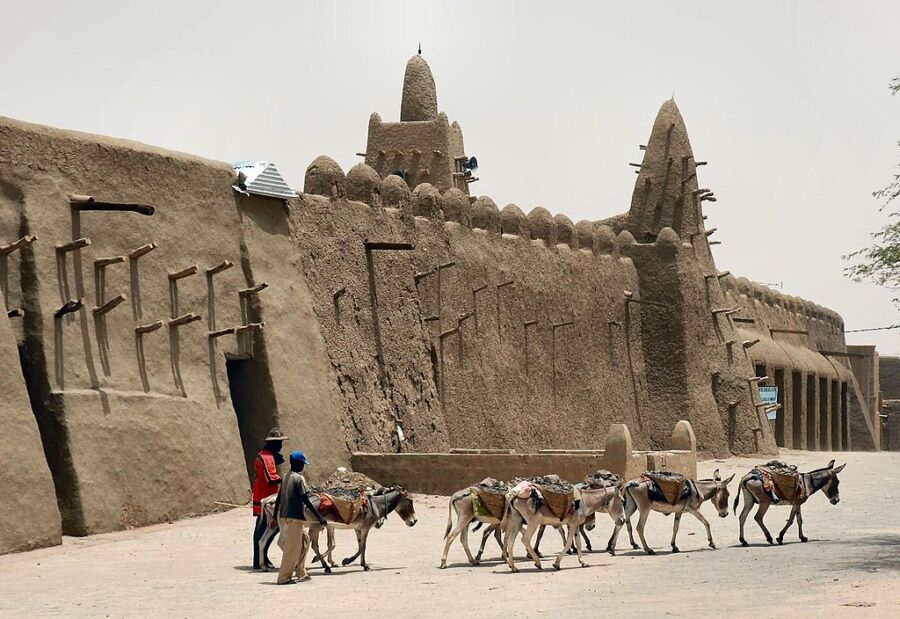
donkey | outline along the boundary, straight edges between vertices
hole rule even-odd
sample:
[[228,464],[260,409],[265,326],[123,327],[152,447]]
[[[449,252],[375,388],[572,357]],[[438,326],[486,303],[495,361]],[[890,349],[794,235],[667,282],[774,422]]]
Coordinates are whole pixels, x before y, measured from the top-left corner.
[[[673,505],[665,501],[655,500],[650,496],[651,481],[641,478],[631,480],[625,486],[625,518],[631,544],[633,549],[639,548],[634,539],[630,518],[636,510],[640,511],[637,529],[644,551],[652,556],[656,552],[647,545],[644,535],[644,527],[650,511],[675,515],[671,545],[673,554],[679,552],[676,542],[681,517],[685,511],[689,512],[704,525],[707,533],[709,547],[715,550],[716,546],[712,537],[709,523],[699,510],[701,504],[711,499],[717,509],[719,517],[727,518],[729,494],[728,485],[734,478],[734,474],[722,481],[717,468],[713,478],[695,481],[688,478],[687,482],[690,492],[685,496],[680,497],[677,503]],[[614,550],[621,525],[617,525],[609,541],[608,549]]]
[[770,505],[791,505],[792,509],[786,524],[777,537],[778,544],[783,544],[784,536],[796,517],[800,542],[807,542],[808,538],[803,535],[801,507],[813,493],[822,490],[833,506],[840,502],[838,474],[845,468],[846,463],[834,468],[835,460],[831,460],[826,467],[800,474],[800,481],[803,491],[796,496],[793,503],[784,499],[774,504],[769,493],[764,489],[762,480],[753,471],[742,478],[738,487],[740,493],[736,496],[733,507],[735,514],[742,496],[745,503],[739,518],[739,539],[742,546],[748,546],[744,536],[744,527],[747,516],[755,504],[759,505],[754,519],[762,530],[769,544],[773,544],[773,538],[762,521]]
[[[619,514],[623,513],[624,507],[624,498],[620,487],[616,486],[602,488],[608,490],[606,497],[606,501],[595,513],[591,513],[577,529],[584,541],[585,546],[588,552],[592,551],[591,543],[586,531],[594,530],[596,523],[596,513],[607,513],[615,523]],[[541,542],[546,526],[542,525],[538,532],[536,541],[534,545],[535,552],[538,556],[542,556],[539,550],[539,546]],[[566,540],[565,533],[560,525],[554,526],[562,538],[563,542]],[[606,551],[615,556],[615,549],[608,544]],[[569,553],[573,552],[573,548],[569,548]]]
[[[446,568],[449,549],[457,535],[469,561],[472,565],[479,565],[486,541],[492,533],[503,551],[501,536],[500,520],[490,516],[480,516],[475,513],[471,492],[473,487],[471,486],[453,494],[448,505],[448,519],[444,537],[445,545],[440,566],[441,570]],[[484,533],[478,555],[473,557],[468,545],[468,526],[473,521],[490,525]],[[457,522],[456,527],[452,526],[452,519],[454,510],[456,514]]]
[[[578,527],[586,521],[589,515],[593,514],[610,502],[609,493],[610,488],[592,489],[575,489],[576,500],[572,510],[560,520],[542,501],[538,489],[534,490],[529,498],[523,498],[514,495],[508,498],[505,515],[505,554],[507,563],[511,571],[518,572],[513,557],[512,548],[518,534],[523,528],[522,541],[530,557],[538,569],[543,569],[539,558],[531,544],[531,539],[541,525],[567,526],[567,536],[563,547],[553,564],[554,569],[559,570],[562,558],[574,542],[577,552],[579,562],[583,568],[588,566],[582,555],[581,538],[577,535]],[[615,519],[617,528],[625,522],[625,513],[621,501],[610,505],[611,516]]]
[[[366,561],[366,546],[368,534],[373,527],[378,527],[389,514],[395,511],[409,527],[415,526],[417,522],[413,501],[406,490],[398,486],[384,488],[375,493],[366,493],[370,506],[369,510],[361,510],[354,520],[348,523],[338,521],[332,510],[323,515],[327,523],[327,550],[324,558],[319,549],[319,536],[323,526],[314,519],[306,519],[315,559],[322,563],[325,573],[331,573],[331,568],[336,565],[332,557],[334,546],[334,529],[352,529],[356,533],[358,548],[355,554],[342,560],[341,565],[346,567],[359,558],[364,571],[369,571],[370,567]],[[311,500],[315,506],[318,498],[312,495]]]

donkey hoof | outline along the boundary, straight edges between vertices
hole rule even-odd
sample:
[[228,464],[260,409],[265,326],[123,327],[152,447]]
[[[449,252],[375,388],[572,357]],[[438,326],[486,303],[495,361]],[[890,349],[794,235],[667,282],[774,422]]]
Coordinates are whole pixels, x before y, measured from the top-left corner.
[[561,567],[559,564],[555,563],[553,565],[554,570],[560,571]]
[[715,544],[716,543],[710,542],[709,545],[710,548],[714,550],[717,549],[717,548]]
[[511,572],[516,573],[520,572],[519,571],[517,567],[513,566],[511,567],[510,568]]
[[672,546],[672,553],[679,553],[680,551],[678,547],[676,546]]
[[345,567],[351,563],[350,559],[346,558],[341,561],[341,565]]
[[475,557],[475,561],[479,563],[482,557],[482,553],[480,551]]
[[769,537],[768,536],[767,541],[770,545],[774,545],[774,541],[773,538]]
[[632,543],[632,547],[634,550],[638,550],[640,548],[636,543]]
[[783,545],[783,537],[779,536],[777,539],[777,543],[780,545]]
[[741,546],[746,547],[748,546],[748,542],[744,539],[739,539]]
[[652,549],[647,549],[646,552],[649,555],[654,555],[657,553]]
[[471,564],[476,566],[480,565],[480,560],[476,558],[476,559],[471,562]]
[[371,570],[371,566],[367,565],[364,565],[363,568],[364,571],[369,571]]
[[800,541],[803,543],[805,543],[809,541],[810,540],[806,537],[800,537]]
[[324,569],[324,573],[328,574],[332,573],[332,570],[330,566],[326,565],[325,565]]
[[439,567],[439,569],[446,569],[447,567],[446,562],[444,561],[442,561]]
[[535,566],[538,570],[542,570],[543,568],[542,564],[540,562],[536,562],[535,565]]

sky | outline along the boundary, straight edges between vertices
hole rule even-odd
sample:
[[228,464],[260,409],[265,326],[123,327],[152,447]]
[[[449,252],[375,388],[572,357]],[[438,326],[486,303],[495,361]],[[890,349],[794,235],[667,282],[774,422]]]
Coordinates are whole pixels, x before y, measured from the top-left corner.
[[[573,219],[600,219],[628,210],[635,177],[628,163],[638,161],[661,102],[674,95],[684,117],[696,157],[710,163],[700,173],[701,184],[714,190],[719,201],[707,208],[708,226],[717,228],[716,265],[841,312],[848,330],[900,324],[890,291],[844,278],[842,256],[865,245],[886,220],[871,192],[887,184],[900,163],[900,97],[890,97],[888,83],[900,73],[900,1],[640,2],[364,2],[130,1],[28,2],[0,0],[5,29],[0,44],[0,116],[126,138],[224,161],[273,160],[291,184],[302,189],[304,170],[317,155],[328,154],[348,170],[365,148],[368,115],[377,111],[384,120],[398,120],[404,67],[419,42],[436,78],[439,108],[463,127],[467,154],[477,156],[480,166],[472,192],[529,210],[538,205]],[[900,354],[900,329],[847,335],[848,343],[874,343],[882,354]]]

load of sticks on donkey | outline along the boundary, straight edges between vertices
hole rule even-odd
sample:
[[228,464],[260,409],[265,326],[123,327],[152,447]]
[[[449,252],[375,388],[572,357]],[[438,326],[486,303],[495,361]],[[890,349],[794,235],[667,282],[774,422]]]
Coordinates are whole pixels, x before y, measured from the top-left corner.
[[[540,542],[547,525],[557,530],[564,543],[552,566],[558,570],[567,553],[575,553],[581,566],[587,566],[582,549],[592,550],[588,532],[596,526],[597,513],[607,513],[614,525],[605,550],[614,556],[621,526],[627,526],[631,547],[655,554],[645,539],[644,528],[651,511],[674,516],[671,550],[678,553],[677,536],[682,515],[688,512],[705,526],[709,548],[716,549],[709,523],[699,509],[709,501],[722,519],[727,516],[733,475],[722,480],[717,469],[711,479],[696,479],[668,471],[645,471],[640,477],[627,481],[609,471],[597,470],[575,485],[554,475],[520,478],[507,482],[489,478],[454,493],[450,499],[440,568],[447,568],[447,555],[454,540],[459,537],[469,562],[478,566],[491,536],[496,539],[502,559],[512,571],[518,571],[513,556],[514,542],[519,536],[533,565],[541,570]],[[290,453],[290,470],[283,479],[277,476],[281,445],[286,438],[274,428],[257,460],[257,478],[254,488],[254,512],[258,518],[254,534],[254,567],[261,570],[275,569],[267,557],[269,548],[277,533],[283,554],[277,583],[286,584],[309,580],[306,563],[309,548],[328,574],[336,564],[333,558],[335,528],[354,530],[357,540],[356,553],[342,560],[342,567],[359,560],[363,570],[368,570],[366,551],[368,533],[381,527],[392,513],[411,528],[417,521],[412,495],[399,485],[384,487],[364,475],[340,468],[319,487],[308,487],[302,474],[309,461],[300,450]],[[776,538],[779,545],[796,519],[800,542],[806,542],[801,509],[808,499],[821,490],[833,506],[839,502],[839,475],[845,465],[836,467],[833,460],[827,466],[804,473],[778,460],[758,465],[740,479],[732,509],[736,512],[742,498],[744,502],[739,519],[739,541],[745,546],[744,523],[754,506],[758,506],[755,519],[770,545],[775,541],[762,520],[771,506],[791,507],[788,521]],[[484,527],[478,552],[473,557],[468,542],[469,527],[474,524],[474,531]],[[318,540],[323,528],[327,535],[327,548],[322,554]],[[641,545],[636,544],[631,519],[638,512],[636,528]],[[266,496],[263,484],[274,490]]]

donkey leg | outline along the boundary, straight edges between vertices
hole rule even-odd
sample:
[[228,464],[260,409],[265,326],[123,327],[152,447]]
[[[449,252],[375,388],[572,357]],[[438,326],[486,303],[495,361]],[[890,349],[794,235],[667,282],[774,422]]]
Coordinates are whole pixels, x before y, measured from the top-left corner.
[[714,542],[712,537],[710,525],[706,518],[702,514],[698,509],[690,510],[690,513],[698,519],[704,526],[706,530],[708,539],[708,544],[711,549],[716,549],[716,546]]
[[364,571],[368,571],[372,568],[366,563],[366,554],[367,536],[369,531],[369,527],[364,529],[360,530],[359,534],[360,538],[361,565]]
[[494,534],[495,539],[501,551],[501,559],[505,561],[506,560],[505,551],[505,541],[502,537],[502,531],[501,524],[495,525]]
[[357,552],[353,555],[342,560],[340,565],[345,566],[349,565],[359,557],[361,553],[362,547],[362,542],[361,531],[358,529],[354,529],[357,538],[358,544]]
[[671,543],[672,551],[674,553],[680,552],[676,544],[676,539],[680,524],[681,515],[683,513],[679,512],[675,514],[673,525],[673,530]]
[[586,547],[587,552],[592,552],[592,546],[586,530],[584,524],[579,526],[579,531],[584,541],[585,549]]
[[615,556],[615,551],[617,543],[617,538],[620,531],[622,525],[614,524],[614,529],[609,539],[607,544],[606,551],[611,555]]
[[[440,566],[441,569],[446,568],[447,558],[450,547],[455,539],[461,532],[462,520],[458,519],[456,525],[446,537],[444,550]],[[467,522],[464,526],[468,527],[469,523]]]
[[797,504],[796,511],[796,516],[800,542],[808,542],[808,538],[804,536],[802,529],[802,525],[803,523],[802,519],[801,506]]
[[475,557],[476,561],[480,563],[487,540],[491,535],[497,529],[497,525],[489,525],[483,532],[479,549]]
[[331,573],[331,568],[326,561],[325,557],[321,554],[319,546],[320,532],[321,534],[322,527],[318,525],[311,525],[309,528],[309,534],[314,555],[314,561],[319,561],[323,566],[325,573]]
[[472,564],[477,565],[478,561],[472,556],[468,543],[468,522],[461,530],[460,540],[467,557],[468,561]]
[[756,502],[752,495],[746,490],[742,490],[744,503],[739,519],[739,540],[742,546],[747,546],[748,544],[745,538],[744,533],[745,522],[749,514]]
[[540,552],[539,547],[542,540],[546,525],[540,525],[537,534],[536,540],[534,546],[534,550],[538,557],[542,557],[542,554]]
[[779,534],[776,540],[779,545],[783,544],[783,539],[785,534],[792,524],[795,518],[797,507],[796,505],[793,506],[786,524]]
[[767,501],[766,503],[760,502],[756,513],[754,519],[762,530],[769,544],[774,544],[774,541],[770,533],[766,527],[763,520],[764,516],[770,505]]
[[531,544],[531,539],[538,527],[527,524],[522,535],[522,542],[525,547],[528,554],[533,561],[537,569],[542,569],[542,565],[540,560],[540,556],[535,552]]
[[[656,552],[647,545],[644,534],[644,527],[651,510],[648,506],[646,509],[641,509],[639,519],[636,528],[644,550],[647,554],[654,555]],[[629,533],[631,532],[629,526]]]
[[579,560],[580,565],[583,567],[587,567],[590,565],[586,561],[583,556],[582,547],[581,541],[576,530],[575,541],[575,546]]
[[515,564],[512,551],[514,542],[523,525],[524,520],[520,513],[514,509],[510,509],[507,518],[504,545],[504,551],[505,559],[509,567],[512,572],[519,572]]
[[333,527],[326,527],[327,548],[327,552],[326,559],[331,567],[336,567],[337,565],[333,557],[333,553],[335,546],[335,531]]
[[567,554],[574,540],[577,536],[577,527],[570,525],[563,541],[563,547],[553,564],[554,569],[559,570],[562,558],[566,554]]

